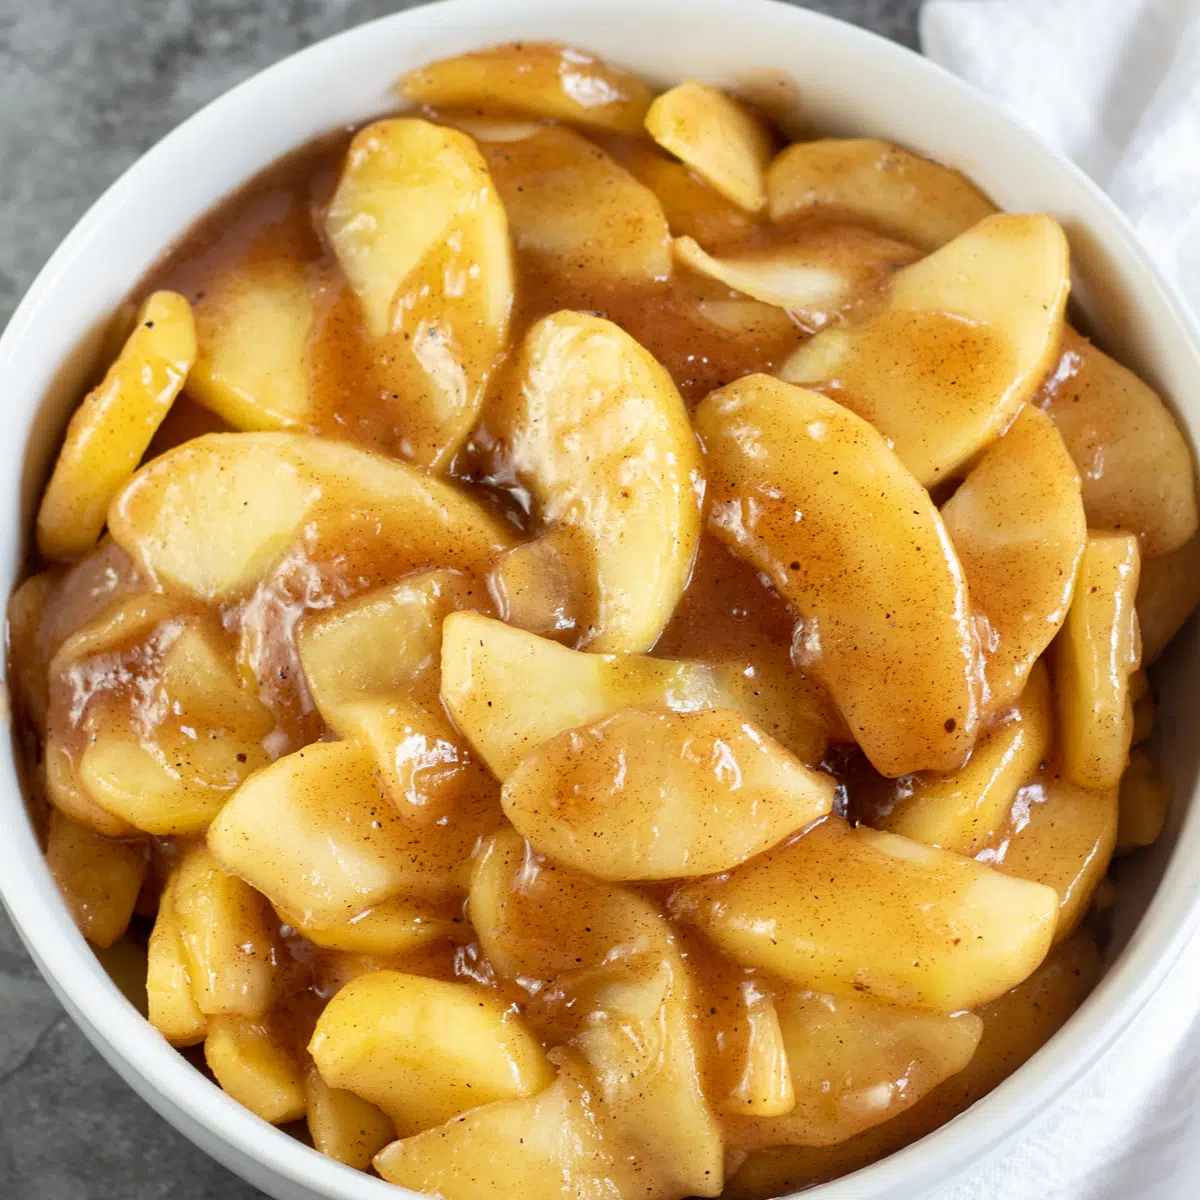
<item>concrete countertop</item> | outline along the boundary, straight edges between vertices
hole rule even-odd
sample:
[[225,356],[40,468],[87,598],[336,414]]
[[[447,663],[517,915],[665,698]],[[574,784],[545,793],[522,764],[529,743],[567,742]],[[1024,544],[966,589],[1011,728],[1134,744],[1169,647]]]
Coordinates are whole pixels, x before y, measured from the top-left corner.
[[[411,4],[402,0],[0,0],[0,326],[4,325],[35,274],[70,227],[112,180],[163,135],[202,105],[259,69],[304,46],[353,25]],[[0,1197],[24,1200],[249,1200],[262,1194],[235,1178],[188,1143],[135,1095],[96,1054],[58,1006],[0,911]],[[919,0],[823,0],[807,5],[848,19],[914,46]]]

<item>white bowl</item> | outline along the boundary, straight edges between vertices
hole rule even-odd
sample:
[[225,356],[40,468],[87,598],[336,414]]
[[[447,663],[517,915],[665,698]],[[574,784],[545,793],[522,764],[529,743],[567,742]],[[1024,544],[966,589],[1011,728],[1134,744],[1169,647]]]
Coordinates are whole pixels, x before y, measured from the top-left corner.
[[[1200,346],[1181,301],[1148,259],[1120,214],[1085,177],[958,80],[905,49],[835,20],[761,0],[448,0],[367,24],[295,55],[233,90],[178,128],[133,166],[89,211],[42,270],[0,341],[0,378],[8,431],[0,448],[0,591],[7,595],[20,577],[36,502],[67,415],[78,401],[93,369],[105,322],[130,289],[182,232],[236,186],[282,154],[331,127],[363,120],[396,106],[391,86],[401,72],[434,58],[515,38],[558,40],[577,44],[667,85],[689,75],[720,85],[740,84],[766,68],[795,80],[799,120],[814,131],[866,134],[892,139],[964,170],[1006,209],[1052,212],[1070,234],[1077,271],[1076,302],[1103,343],[1172,400],[1194,446],[1200,443]],[[1179,953],[1200,912],[1200,811],[1189,801],[1195,791],[1200,740],[1178,735],[1176,723],[1196,697],[1197,637],[1187,635],[1175,644],[1161,678],[1165,760],[1177,797],[1168,830],[1157,847],[1123,872],[1112,965],[1098,988],[1061,1032],[1013,1077],[948,1126],[877,1165],[811,1192],[815,1200],[921,1197],[982,1161],[1088,1069],[1141,1009]],[[45,867],[29,825],[11,751],[0,762],[0,893],[26,945],[63,1004],[103,1056],[157,1111],[215,1158],[278,1200],[393,1200],[404,1192],[332,1162],[251,1115],[181,1058],[117,991],[73,925]]]

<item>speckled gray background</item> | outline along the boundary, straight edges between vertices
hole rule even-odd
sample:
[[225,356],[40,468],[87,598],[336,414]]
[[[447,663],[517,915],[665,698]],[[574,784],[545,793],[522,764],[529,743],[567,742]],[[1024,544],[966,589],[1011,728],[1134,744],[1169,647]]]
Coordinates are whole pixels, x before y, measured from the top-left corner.
[[[148,147],[200,106],[261,68],[305,45],[353,25],[412,4],[385,0],[0,0],[0,327],[51,251],[95,197]],[[62,1012],[0,912],[0,1197],[4,1200],[244,1200],[261,1195],[206,1158],[156,1115],[104,1064]],[[819,0],[808,6],[830,12],[915,46],[918,0]]]

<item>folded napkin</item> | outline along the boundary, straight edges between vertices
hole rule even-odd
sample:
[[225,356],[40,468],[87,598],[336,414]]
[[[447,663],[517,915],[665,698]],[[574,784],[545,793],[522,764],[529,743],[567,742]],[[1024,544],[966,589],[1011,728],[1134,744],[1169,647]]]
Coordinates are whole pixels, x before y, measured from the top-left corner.
[[[1151,252],[1200,314],[1200,0],[926,0],[920,19],[924,53],[985,92],[1087,171],[1126,213]],[[938,1194],[936,1200],[1192,1200],[1200,1199],[1200,937],[1191,944],[1150,1005],[1089,1074],[1058,1101],[1045,1117],[975,1174]]]

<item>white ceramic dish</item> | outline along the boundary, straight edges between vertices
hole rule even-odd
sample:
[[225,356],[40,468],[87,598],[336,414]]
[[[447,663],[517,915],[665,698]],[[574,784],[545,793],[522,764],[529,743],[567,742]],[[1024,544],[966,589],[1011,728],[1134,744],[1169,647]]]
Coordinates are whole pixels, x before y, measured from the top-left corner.
[[[840,22],[764,0],[450,0],[376,21],[297,54],[230,92],[173,132],[126,173],[93,207],[49,260],[0,340],[0,375],[7,433],[0,448],[0,589],[7,596],[20,575],[36,500],[65,420],[87,384],[105,323],[131,286],[187,227],[237,185],[284,153],[332,126],[362,120],[396,105],[390,86],[403,71],[431,59],[505,40],[538,38],[575,43],[667,85],[688,74],[721,85],[739,85],[765,68],[795,81],[797,121],[814,131],[870,134],[898,141],[966,171],[1006,209],[1051,211],[1070,234],[1077,270],[1076,301],[1101,341],[1172,400],[1194,445],[1200,445],[1200,343],[1181,302],[1152,266],[1123,219],[1091,183],[959,81],[908,51]],[[1038,1115],[1094,1062],[1143,1006],[1177,956],[1200,911],[1200,806],[1195,804],[1200,739],[1187,737],[1183,719],[1195,701],[1200,651],[1194,630],[1177,642],[1161,677],[1165,761],[1177,795],[1169,829],[1159,845],[1123,873],[1112,966],[1090,999],[1054,1039],[1006,1083],[948,1126],[877,1165],[811,1192],[814,1200],[921,1197],[975,1165]],[[25,813],[12,755],[0,757],[0,893],[25,943],[68,1011],[107,1060],[159,1112],[210,1154],[278,1200],[393,1200],[406,1193],[334,1163],[258,1120],[195,1071],[137,1014],[110,981],[73,925],[44,866]]]

